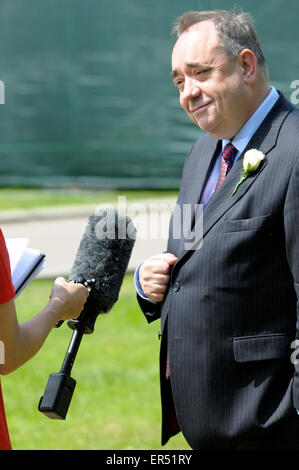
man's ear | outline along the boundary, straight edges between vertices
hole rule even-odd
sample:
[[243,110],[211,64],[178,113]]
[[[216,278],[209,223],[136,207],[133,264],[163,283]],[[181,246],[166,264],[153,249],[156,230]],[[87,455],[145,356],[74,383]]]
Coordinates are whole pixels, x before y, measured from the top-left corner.
[[249,85],[253,84],[256,78],[258,71],[258,64],[256,56],[250,49],[246,48],[242,50],[241,50],[239,54],[238,59],[240,65],[242,69],[244,78],[245,84]]

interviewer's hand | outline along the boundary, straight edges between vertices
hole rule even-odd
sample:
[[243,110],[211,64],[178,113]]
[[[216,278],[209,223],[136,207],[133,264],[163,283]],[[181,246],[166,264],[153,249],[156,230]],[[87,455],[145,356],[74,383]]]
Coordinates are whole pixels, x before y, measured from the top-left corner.
[[78,317],[81,312],[88,297],[89,293],[88,289],[80,283],[76,283],[68,282],[62,277],[58,277],[55,281],[51,292],[50,299],[50,304],[56,309],[60,320],[65,320]]
[[157,302],[161,302],[165,299],[165,294],[167,290],[170,278],[169,273],[172,265],[174,265],[178,257],[170,253],[162,253],[151,257],[144,261],[141,266],[139,272],[139,281],[143,291],[148,298],[153,301]]

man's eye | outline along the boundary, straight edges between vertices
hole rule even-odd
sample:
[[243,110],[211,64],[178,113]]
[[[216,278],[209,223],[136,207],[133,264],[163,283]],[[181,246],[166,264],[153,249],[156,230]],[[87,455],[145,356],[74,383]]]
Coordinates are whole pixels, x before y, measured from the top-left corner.
[[195,76],[199,76],[207,73],[208,71],[208,69],[205,69],[201,70],[195,70],[194,74]]
[[174,82],[175,86],[176,86],[180,88],[183,84],[183,80],[177,80]]

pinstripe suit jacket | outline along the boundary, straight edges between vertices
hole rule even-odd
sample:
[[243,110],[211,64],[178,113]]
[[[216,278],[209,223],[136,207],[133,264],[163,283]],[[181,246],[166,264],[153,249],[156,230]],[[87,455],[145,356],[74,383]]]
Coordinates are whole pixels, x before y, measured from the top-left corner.
[[[251,441],[271,442],[276,449],[282,439],[289,442],[297,440],[299,450],[299,419],[294,408],[299,408],[299,370],[291,359],[291,343],[298,336],[299,325],[299,112],[281,94],[279,99],[245,149],[257,148],[266,155],[257,171],[249,176],[232,196],[233,189],[239,180],[242,168],[242,157],[238,160],[206,208],[203,214],[203,237],[201,249],[185,250],[184,240],[173,239],[172,220],[170,224],[168,251],[179,257],[171,272],[169,288],[165,301],[156,306],[138,297],[139,304],[149,322],[161,317],[162,345],[167,333],[173,399],[177,418],[184,436],[193,449],[235,448]],[[198,204],[210,166],[220,149],[218,141],[206,134],[194,144],[186,159],[177,204]],[[162,443],[166,443],[171,434],[167,421],[169,401],[166,394],[167,382],[165,378],[165,354],[161,353]]]

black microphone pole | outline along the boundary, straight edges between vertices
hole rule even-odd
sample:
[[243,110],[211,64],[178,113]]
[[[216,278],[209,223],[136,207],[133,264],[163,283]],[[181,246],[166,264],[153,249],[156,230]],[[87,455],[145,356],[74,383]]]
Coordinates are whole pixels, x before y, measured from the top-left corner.
[[39,403],[38,410],[50,418],[55,419],[65,419],[73,394],[76,385],[76,381],[70,375],[73,364],[81,342],[84,332],[84,328],[78,325],[74,331],[70,341],[69,346],[59,373],[54,374],[50,374],[44,394],[41,398]]
[[[37,409],[51,419],[65,419],[67,414],[76,384],[76,380],[73,379],[70,374],[82,339],[83,335],[92,333],[94,329],[94,325],[97,315],[88,306],[88,300],[78,319],[68,321],[68,326],[74,330],[62,365],[59,373],[50,374],[45,390],[44,394],[41,398]],[[90,286],[95,280],[82,282],[85,286]],[[92,287],[89,295],[92,296]]]

